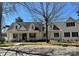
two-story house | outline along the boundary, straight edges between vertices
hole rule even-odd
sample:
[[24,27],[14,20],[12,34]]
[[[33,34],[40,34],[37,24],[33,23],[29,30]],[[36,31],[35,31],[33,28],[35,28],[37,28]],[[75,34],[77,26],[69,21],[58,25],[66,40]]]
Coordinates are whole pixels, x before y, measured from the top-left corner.
[[[43,24],[39,22],[36,23],[32,22],[14,22],[14,24],[13,22],[7,31],[6,30],[7,35],[7,39],[6,40],[10,41],[15,39],[18,40],[37,40],[45,38],[45,24]],[[48,38],[52,40],[53,39],[57,39],[64,40],[62,39],[67,40],[79,40],[79,20],[75,20],[71,17],[70,17],[64,22],[52,22],[48,27]]]

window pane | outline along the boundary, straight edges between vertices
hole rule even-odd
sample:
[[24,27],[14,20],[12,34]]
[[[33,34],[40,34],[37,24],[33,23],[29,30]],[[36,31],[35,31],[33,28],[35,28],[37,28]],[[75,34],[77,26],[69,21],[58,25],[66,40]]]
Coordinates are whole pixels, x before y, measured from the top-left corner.
[[59,37],[59,33],[54,33],[54,37]]
[[44,31],[44,27],[42,27],[42,31]]
[[78,37],[78,32],[72,32],[72,37]]
[[67,28],[68,27],[73,26],[75,26],[75,22],[70,22],[66,23]]
[[17,38],[17,34],[13,34],[13,38]]
[[23,40],[27,39],[27,35],[28,34],[24,33],[22,35],[22,40]]
[[36,38],[36,33],[31,33],[29,34],[30,38]]
[[64,37],[70,37],[70,32],[65,32],[64,35]]
[[43,37],[46,37],[46,33],[45,34],[44,32]]

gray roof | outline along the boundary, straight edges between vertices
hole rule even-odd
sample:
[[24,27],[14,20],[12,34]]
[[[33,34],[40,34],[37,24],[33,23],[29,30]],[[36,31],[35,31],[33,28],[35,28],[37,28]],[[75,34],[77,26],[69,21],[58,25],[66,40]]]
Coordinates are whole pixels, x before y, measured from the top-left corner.
[[[30,24],[33,24],[31,23],[35,24],[35,27],[39,29],[37,30],[41,30],[42,28],[42,23],[38,22],[18,22],[17,24],[18,24],[25,27],[27,31],[29,28]],[[15,24],[17,23],[13,23],[12,23],[8,30],[11,30],[14,26],[14,24]]]
[[14,27],[14,23],[12,23],[8,30],[12,29]]

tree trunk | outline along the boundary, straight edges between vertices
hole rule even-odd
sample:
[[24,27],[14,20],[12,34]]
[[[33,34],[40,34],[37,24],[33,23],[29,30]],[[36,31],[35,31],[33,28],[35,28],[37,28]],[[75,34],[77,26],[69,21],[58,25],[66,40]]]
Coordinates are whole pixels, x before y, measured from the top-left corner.
[[46,19],[46,42],[48,43],[49,42],[48,35],[48,21],[46,17],[45,21]]
[[0,38],[2,37],[1,33],[2,35],[2,27],[1,29],[2,25],[2,2],[0,2]]

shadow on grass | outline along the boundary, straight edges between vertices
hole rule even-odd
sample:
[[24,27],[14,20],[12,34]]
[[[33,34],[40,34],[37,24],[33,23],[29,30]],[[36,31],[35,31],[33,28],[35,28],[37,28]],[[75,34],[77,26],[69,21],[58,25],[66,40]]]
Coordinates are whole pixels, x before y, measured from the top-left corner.
[[79,56],[79,52],[78,51],[76,52],[69,52],[64,55],[76,56]]

